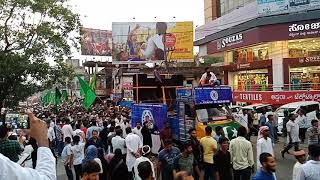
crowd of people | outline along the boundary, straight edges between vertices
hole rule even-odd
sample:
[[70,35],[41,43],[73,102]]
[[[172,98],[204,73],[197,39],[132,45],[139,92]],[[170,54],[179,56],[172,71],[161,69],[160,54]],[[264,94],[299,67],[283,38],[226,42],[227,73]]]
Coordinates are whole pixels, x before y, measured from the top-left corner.
[[[150,124],[138,122],[132,125],[130,119],[131,114],[130,109],[117,106],[112,103],[103,103],[94,105],[89,112],[84,111],[80,104],[70,105],[62,105],[57,113],[53,113],[50,108],[46,109],[39,107],[34,108],[35,117],[29,114],[34,119],[42,119],[46,126],[44,130],[46,141],[32,134],[40,129],[32,128],[33,122],[30,130],[14,130],[7,124],[0,126],[0,153],[6,157],[5,161],[15,162],[24,167],[32,168],[41,173],[50,173],[46,177],[51,180],[54,176],[48,168],[56,165],[56,161],[62,161],[68,180],[79,179],[117,179],[142,180],[146,179],[179,180],[195,179],[202,180],[255,180],[275,180],[276,161],[274,146],[278,141],[272,115],[265,116],[264,122],[260,122],[256,146],[255,148],[250,140],[250,126],[240,126],[237,130],[237,137],[231,140],[223,136],[223,127],[218,126],[213,129],[209,125],[205,129],[205,136],[198,140],[196,129],[189,129],[189,139],[181,143],[175,136],[167,121],[160,130]],[[281,154],[284,159],[285,152],[294,155],[298,162],[293,167],[293,180],[313,180],[320,179],[320,153],[318,119],[311,122],[312,126],[303,131],[299,127],[301,115],[289,114],[286,125],[287,143]],[[309,159],[306,163],[306,153],[298,147],[302,131],[306,132]],[[253,152],[256,147],[256,162]],[[293,147],[295,152],[288,152]],[[42,160],[47,155],[46,161]],[[53,157],[48,158],[49,154]],[[50,162],[51,164],[43,165]]]

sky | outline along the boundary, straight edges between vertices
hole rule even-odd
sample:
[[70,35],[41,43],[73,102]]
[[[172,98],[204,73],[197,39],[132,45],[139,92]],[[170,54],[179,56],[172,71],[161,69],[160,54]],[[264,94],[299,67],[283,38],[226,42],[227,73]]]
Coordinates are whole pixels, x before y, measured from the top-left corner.
[[[80,14],[82,25],[87,28],[91,28],[107,30],[112,30],[112,22],[153,22],[160,21],[164,22],[181,21],[193,21],[194,28],[204,24],[204,0],[72,0],[68,3],[71,5],[75,12]],[[79,52],[73,51],[73,58],[87,59],[94,58],[89,56],[81,56]],[[98,57],[96,58],[100,59],[102,58]]]

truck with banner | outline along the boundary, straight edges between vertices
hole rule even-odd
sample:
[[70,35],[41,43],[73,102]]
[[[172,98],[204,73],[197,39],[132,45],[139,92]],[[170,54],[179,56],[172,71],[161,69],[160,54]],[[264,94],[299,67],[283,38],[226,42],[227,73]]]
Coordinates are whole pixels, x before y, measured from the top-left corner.
[[223,134],[230,139],[237,137],[237,130],[240,125],[237,121],[233,120],[229,107],[232,102],[232,94],[231,87],[225,86],[221,86],[217,87],[196,87],[193,89],[188,89],[184,88],[180,89],[177,89],[177,114],[180,124],[180,139],[187,139],[186,135],[184,136],[182,135],[187,133],[187,130],[194,126],[197,130],[197,134],[198,138],[205,136],[205,126],[211,126],[215,131],[215,127],[219,126],[223,126]]

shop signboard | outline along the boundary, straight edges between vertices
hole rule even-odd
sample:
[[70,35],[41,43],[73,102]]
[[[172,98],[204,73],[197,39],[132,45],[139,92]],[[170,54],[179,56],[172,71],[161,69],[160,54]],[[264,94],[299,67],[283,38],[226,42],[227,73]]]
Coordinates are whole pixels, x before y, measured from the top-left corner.
[[258,103],[262,103],[277,104],[282,105],[280,104],[285,104],[293,102],[304,101],[316,101],[320,102],[320,91],[290,91],[274,92],[270,91],[270,92],[266,91],[258,92],[260,91],[244,92],[234,91],[233,94],[233,100],[237,102]]
[[261,16],[267,16],[281,14],[292,13],[305,11],[317,9],[320,9],[320,1],[318,0],[257,0],[258,8],[258,15]]
[[149,127],[153,127],[156,126],[159,130],[163,128],[163,124],[167,121],[167,106],[164,104],[133,104],[132,108],[132,112],[131,121],[132,126],[135,126],[136,122],[140,122],[142,125],[144,122],[148,122]]
[[289,34],[289,38],[293,38],[295,39],[302,38],[306,38],[310,36],[319,36],[320,34],[320,21],[318,20],[319,21],[310,22],[294,23],[289,25],[288,28]]
[[112,35],[113,41],[113,50],[112,55],[114,64],[125,64],[138,63],[157,62],[165,60],[176,60],[181,62],[184,61],[193,61],[193,22],[113,22],[112,27],[113,31]]
[[104,30],[87,28],[82,28],[81,31],[82,31],[81,40],[81,54],[83,55],[102,56],[111,56],[112,48],[112,32],[108,30]]
[[194,88],[194,93],[195,103],[196,105],[207,104],[217,104],[228,103],[232,102],[232,94],[231,87],[225,86],[221,86],[219,87],[198,87]]
[[122,88],[125,90],[132,90],[133,88],[133,82],[125,82],[122,84]]

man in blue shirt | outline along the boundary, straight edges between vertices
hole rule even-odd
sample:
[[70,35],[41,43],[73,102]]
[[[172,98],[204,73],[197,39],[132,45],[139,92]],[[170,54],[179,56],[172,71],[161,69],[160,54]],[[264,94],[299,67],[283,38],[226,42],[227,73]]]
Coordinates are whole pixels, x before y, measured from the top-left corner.
[[173,175],[174,163],[179,156],[180,154],[180,150],[177,148],[172,146],[172,141],[171,139],[168,139],[164,140],[164,149],[159,152],[158,159],[158,170],[161,170],[159,171],[157,173],[157,177],[159,177],[161,171],[161,175],[163,180],[173,180]]
[[268,126],[269,130],[269,136],[273,144],[275,144],[275,131],[273,125],[274,118],[272,114],[270,114],[267,116],[268,120],[265,124],[265,126]]
[[269,153],[263,153],[259,156],[259,160],[262,166],[262,167],[256,174],[253,178],[252,180],[274,180],[276,179],[274,174],[276,170],[276,163],[274,157]]

